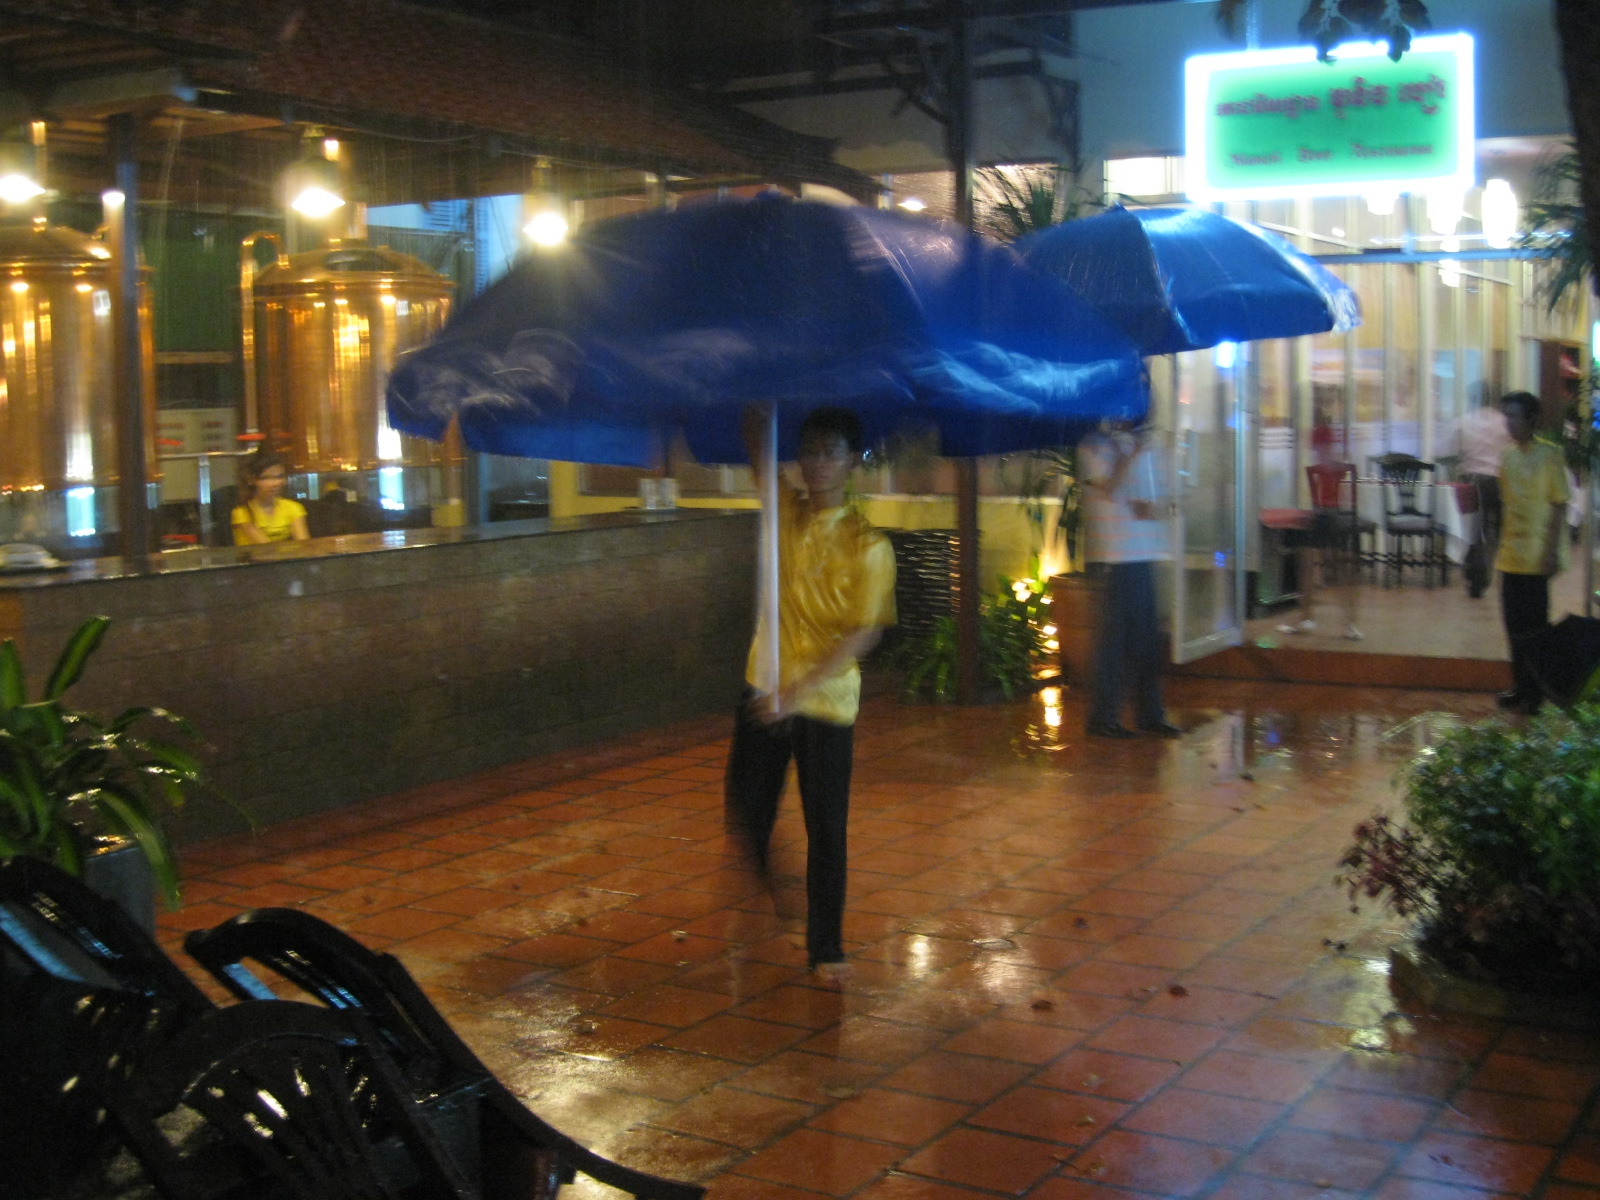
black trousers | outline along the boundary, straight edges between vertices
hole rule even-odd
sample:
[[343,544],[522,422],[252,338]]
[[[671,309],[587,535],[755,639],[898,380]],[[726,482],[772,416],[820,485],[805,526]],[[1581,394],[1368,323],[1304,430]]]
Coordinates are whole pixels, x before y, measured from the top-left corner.
[[1091,564],[1090,569],[1098,578],[1099,590],[1093,684],[1087,716],[1088,725],[1120,724],[1127,699],[1133,700],[1136,725],[1153,726],[1166,720],[1161,688],[1161,648],[1153,563],[1149,561]]
[[1528,651],[1528,639],[1549,627],[1549,576],[1542,575],[1502,572],[1500,577],[1503,621],[1508,640],[1513,676],[1513,692],[1529,700],[1541,697],[1541,690],[1534,675],[1532,657]]
[[1481,595],[1490,579],[1491,567],[1496,551],[1503,508],[1497,475],[1465,474],[1462,479],[1476,488],[1479,503],[1480,529],[1479,538],[1468,547],[1463,564],[1463,572],[1469,593],[1475,597]]
[[846,887],[847,829],[854,726],[834,724],[800,715],[768,726],[751,713],[752,693],[747,693],[739,708],[726,773],[726,817],[730,831],[746,840],[760,868],[765,872],[770,841],[790,760],[796,764],[807,842],[807,951],[811,965],[843,960],[842,925]]

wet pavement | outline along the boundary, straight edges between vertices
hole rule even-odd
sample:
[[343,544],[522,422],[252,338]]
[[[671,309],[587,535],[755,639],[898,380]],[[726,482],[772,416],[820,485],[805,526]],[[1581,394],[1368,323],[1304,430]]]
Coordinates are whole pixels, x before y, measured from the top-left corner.
[[[678,724],[633,741],[548,756],[186,853],[187,906],[161,920],[167,941],[256,905],[301,905],[401,958],[485,1061],[546,1118],[610,1156],[651,1171],[709,1183],[714,1200],[844,1197],[944,1200],[1000,1195],[1099,1200],[1155,1195],[1255,1200],[1371,1196],[1392,1200],[1600,1197],[1600,1037],[1434,1015],[1390,990],[1385,952],[1401,926],[1373,910],[1354,913],[1331,879],[1355,822],[1393,795],[1393,772],[1444,723],[1490,715],[1492,696],[1181,679],[1168,694],[1182,740],[1086,741],[1079,698],[1056,688],[1011,706],[959,710],[870,699],[858,730],[847,941],[856,969],[841,987],[808,976],[799,931],[804,840],[792,794],[777,833],[775,897],[742,867],[723,836],[720,787],[727,721]],[[581,1181],[568,1198],[605,1190]]]

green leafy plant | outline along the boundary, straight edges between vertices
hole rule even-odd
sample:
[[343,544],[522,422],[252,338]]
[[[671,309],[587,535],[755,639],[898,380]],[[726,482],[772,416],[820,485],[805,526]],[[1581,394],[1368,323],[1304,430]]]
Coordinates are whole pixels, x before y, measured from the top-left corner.
[[974,175],[974,198],[975,222],[979,228],[1005,242],[1014,241],[1026,235],[1104,209],[1106,205],[1103,198],[1071,182],[1072,172],[1068,167],[1051,165],[1019,165],[980,168]]
[[1555,269],[1542,286],[1548,310],[1553,311],[1575,290],[1580,294],[1592,280],[1595,268],[1592,242],[1580,193],[1582,165],[1576,150],[1569,146],[1564,150],[1544,156],[1535,168],[1533,192],[1525,216],[1526,231],[1520,241],[1523,246],[1544,252],[1554,260]]
[[[1034,661],[1046,651],[1042,625],[1047,620],[1045,600],[1037,591],[1015,588],[1011,580],[1001,579],[1001,588],[981,602],[979,620],[979,668],[982,681],[997,686],[1008,700],[1032,683]],[[929,696],[940,702],[949,702],[956,694],[958,641],[954,616],[942,617],[927,635],[900,644],[893,660],[906,670],[905,691],[909,697]]]
[[1547,712],[1518,730],[1495,720],[1451,731],[1403,771],[1405,824],[1380,811],[1358,826],[1337,878],[1355,898],[1371,898],[1416,922],[1420,945],[1454,970],[1518,986],[1573,987],[1600,974],[1600,705],[1579,705],[1569,712]]
[[[1044,560],[1060,561],[1053,552],[1058,544],[1064,548],[1066,562],[1072,570],[1082,569],[1080,550],[1083,539],[1083,488],[1078,467],[1077,446],[1068,445],[1041,450],[1021,457],[1023,469],[1017,491],[1034,536],[1034,569]],[[1051,521],[1052,499],[1059,503],[1059,511]]]
[[36,700],[29,700],[26,676],[16,645],[9,639],[0,644],[0,855],[31,855],[50,861],[73,875],[82,875],[85,860],[101,839],[126,839],[136,845],[150,864],[156,882],[171,906],[178,901],[178,881],[173,852],[161,820],[167,810],[180,807],[203,781],[199,759],[179,745],[146,736],[145,730],[158,727],[192,742],[194,733],[182,719],[156,707],[131,707],[109,720],[67,707],[63,696],[81,678],[89,659],[104,638],[110,618],[94,616],[70,636]]

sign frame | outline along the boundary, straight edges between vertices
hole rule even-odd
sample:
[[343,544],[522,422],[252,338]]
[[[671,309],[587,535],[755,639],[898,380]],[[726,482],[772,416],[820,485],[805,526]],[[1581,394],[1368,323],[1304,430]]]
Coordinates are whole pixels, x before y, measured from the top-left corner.
[[[1313,45],[1190,56],[1185,63],[1186,194],[1193,201],[1204,203],[1228,201],[1414,192],[1453,189],[1459,194],[1473,187],[1476,180],[1476,96],[1473,36],[1467,32],[1418,37],[1399,64],[1391,64],[1384,42],[1350,42],[1333,49],[1334,65],[1319,64]],[[1213,123],[1223,118],[1210,112],[1213,82],[1223,72],[1306,65],[1329,71],[1329,84],[1345,84],[1365,63],[1386,70],[1403,66],[1414,54],[1452,54],[1455,70],[1452,122],[1445,130],[1455,153],[1455,167],[1447,171],[1412,173],[1402,170],[1389,175],[1348,178],[1325,174],[1320,178],[1254,181],[1247,185],[1218,182],[1212,175]]]

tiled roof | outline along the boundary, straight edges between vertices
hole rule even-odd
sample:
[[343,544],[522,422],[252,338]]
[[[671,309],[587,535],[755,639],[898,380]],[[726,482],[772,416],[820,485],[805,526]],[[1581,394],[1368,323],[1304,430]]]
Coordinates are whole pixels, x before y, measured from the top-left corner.
[[868,182],[832,161],[829,143],[623,72],[583,44],[389,0],[170,0],[0,0],[0,16],[59,26],[93,37],[110,33],[151,46],[182,62],[191,83],[235,92],[247,102],[297,101],[359,119],[398,117],[531,140],[544,154],[697,173],[787,174],[846,186]]

